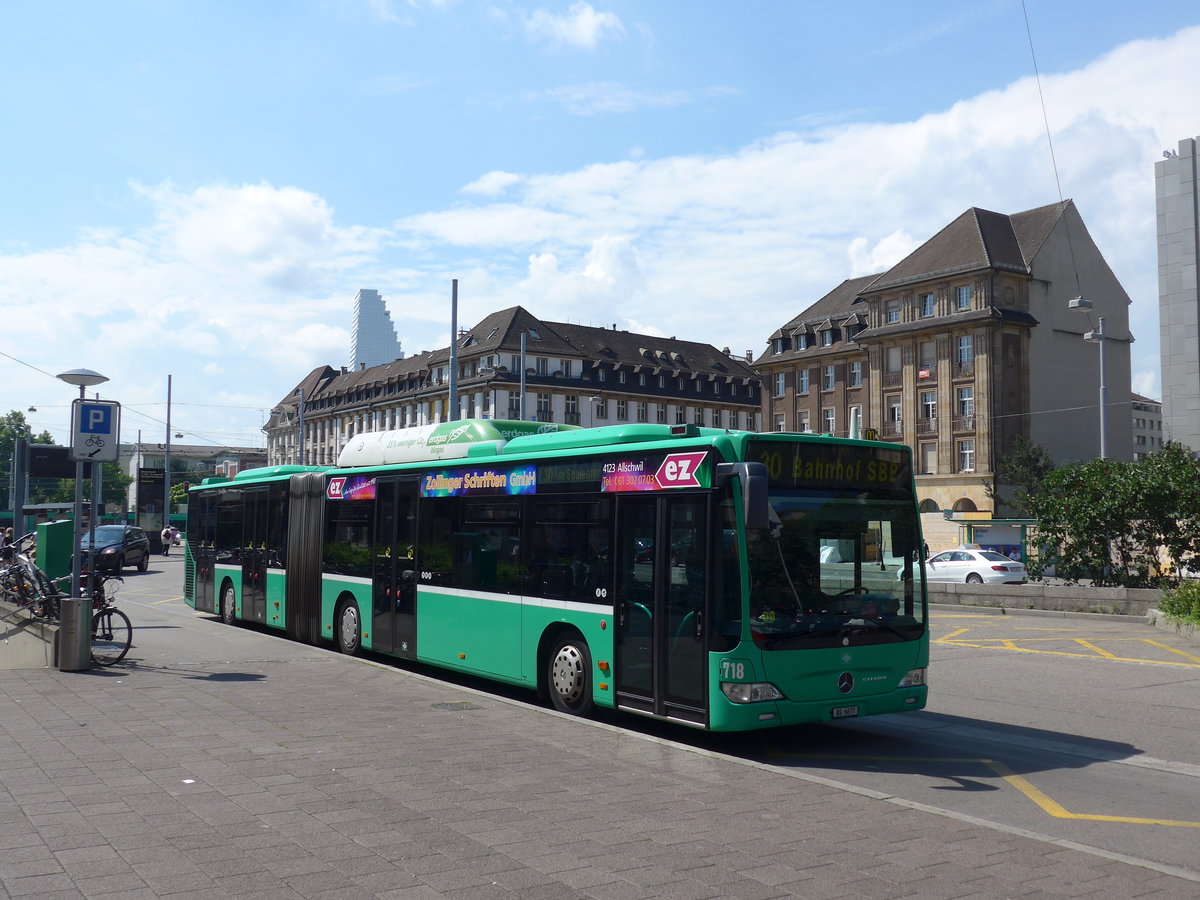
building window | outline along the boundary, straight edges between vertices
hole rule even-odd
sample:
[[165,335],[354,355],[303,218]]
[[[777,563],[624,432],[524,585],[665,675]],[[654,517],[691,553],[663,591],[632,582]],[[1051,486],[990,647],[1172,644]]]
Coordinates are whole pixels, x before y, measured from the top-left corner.
[[549,371],[549,367],[548,358],[536,357],[536,373],[540,376],[546,376]]
[[920,399],[921,417],[927,420],[932,420],[936,418],[937,406],[937,399],[936,390],[920,391]]
[[621,385],[626,383],[626,373],[623,369],[618,374],[618,381]]
[[774,396],[779,397],[783,396],[785,392],[785,373],[777,373],[773,376],[774,388]]
[[832,329],[821,331],[821,344],[826,347],[834,345],[834,333]]
[[693,423],[698,426],[703,426],[703,408],[698,406],[693,409]]
[[601,419],[608,419],[607,400],[604,398],[600,398],[594,403],[595,413],[595,417]]
[[835,384],[835,367],[832,365],[823,366],[823,378],[822,389],[825,391],[833,391]]
[[567,424],[580,424],[580,419],[578,407],[578,395],[565,395],[564,400],[565,411],[564,412],[564,422]]
[[849,387],[858,387],[862,385],[862,361],[853,361],[850,363],[849,376]]
[[784,341],[782,338],[776,338],[772,340],[772,353],[775,355],[782,353],[785,348]]
[[628,417],[627,412],[627,401],[622,399],[617,401],[616,417],[618,421],[627,421]]
[[775,430],[782,433],[785,429],[785,418],[782,414],[778,414],[775,418]]
[[970,286],[961,286],[956,289],[956,305],[958,310],[970,310],[972,303],[972,290]]
[[648,421],[647,401],[638,401],[636,404],[636,421],[640,423],[647,423]]
[[754,424],[754,413],[749,411],[745,413],[745,430],[750,431],[755,431]]
[[933,475],[937,473],[937,442],[927,442],[920,445],[919,457],[922,469],[922,474],[929,475]]
[[660,424],[665,424],[667,417],[667,405],[664,403],[655,404],[656,408],[656,422]]
[[719,396],[720,392],[720,382],[716,381],[712,382],[713,390],[713,394]]
[[602,368],[597,370],[597,381],[602,383],[607,380],[606,375],[607,374],[605,369]]
[[560,360],[560,366],[563,376],[567,378],[573,377],[573,368],[571,360]]
[[824,433],[831,434],[835,434],[836,422],[836,411],[831,408],[826,408],[822,410],[822,414],[824,429]]
[[961,417],[968,417],[974,415],[974,408],[973,387],[962,387],[957,390],[957,415]]
[[964,335],[957,338],[956,362],[961,372],[968,372],[973,370],[973,340],[971,335]]
[[798,411],[797,420],[797,430],[803,433],[811,432],[810,417],[810,413],[806,410]]
[[675,421],[676,424],[685,424],[686,420],[686,408],[682,405],[676,406]]
[[714,407],[711,411],[711,424],[713,428],[721,428],[721,410]]
[[885,312],[885,323],[889,324],[898,323],[900,320],[900,307],[898,301],[888,301],[885,305],[884,314]]
[[800,369],[798,372],[798,384],[797,391],[801,394],[806,394],[809,392],[810,382],[809,369]]
[[800,333],[795,336],[797,350],[806,350],[809,346],[807,333]]
[[970,472],[974,471],[975,441],[973,440],[963,440],[958,442],[958,450],[959,472]]
[[646,373],[639,373],[638,378],[638,382],[639,386],[646,386]]
[[661,389],[665,389],[665,375],[658,375],[658,387]]
[[921,317],[932,317],[934,314],[934,294],[930,293],[926,293],[919,296],[920,314]]
[[696,392],[699,393],[702,389],[702,382],[698,377],[694,382]]

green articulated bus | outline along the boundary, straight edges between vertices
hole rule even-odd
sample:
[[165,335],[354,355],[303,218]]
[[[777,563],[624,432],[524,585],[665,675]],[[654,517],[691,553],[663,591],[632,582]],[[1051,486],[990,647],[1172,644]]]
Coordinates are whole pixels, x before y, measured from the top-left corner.
[[806,434],[733,432],[687,425],[630,424],[593,428],[499,420],[467,420],[353,436],[333,467],[273,466],[207,480],[188,497],[186,600],[194,609],[273,628],[305,642],[333,641],[344,653],[368,650],[533,688],[560,710],[580,715],[604,706],[725,732],[921,709],[925,706],[929,634],[911,453],[907,446]]

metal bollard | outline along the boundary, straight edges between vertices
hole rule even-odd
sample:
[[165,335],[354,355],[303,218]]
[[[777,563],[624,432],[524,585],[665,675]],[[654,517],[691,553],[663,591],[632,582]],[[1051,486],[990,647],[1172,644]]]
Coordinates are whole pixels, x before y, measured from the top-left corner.
[[92,602],[90,598],[64,598],[60,601],[60,622],[57,636],[58,665],[59,671],[83,671],[91,668],[91,636]]

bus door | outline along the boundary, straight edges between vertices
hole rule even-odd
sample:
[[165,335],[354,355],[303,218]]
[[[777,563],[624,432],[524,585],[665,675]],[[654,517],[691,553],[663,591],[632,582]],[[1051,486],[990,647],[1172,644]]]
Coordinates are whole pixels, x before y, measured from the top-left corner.
[[242,569],[242,619],[263,624],[266,616],[266,569],[269,555],[266,550],[269,530],[268,517],[268,493],[265,487],[246,491],[244,495]]
[[376,486],[376,513],[372,579],[372,649],[414,659],[416,655],[416,575],[414,553],[416,538],[416,510],[417,482],[416,478],[389,478],[379,477]]
[[692,494],[618,497],[616,535],[615,664],[617,706],[700,723],[706,722],[706,649],[705,644],[708,555],[708,495]]
[[187,528],[187,541],[186,550],[193,560],[193,597],[195,611],[216,612],[214,599],[215,593],[213,564],[216,556],[214,548],[216,517],[216,498],[210,493],[190,494]]

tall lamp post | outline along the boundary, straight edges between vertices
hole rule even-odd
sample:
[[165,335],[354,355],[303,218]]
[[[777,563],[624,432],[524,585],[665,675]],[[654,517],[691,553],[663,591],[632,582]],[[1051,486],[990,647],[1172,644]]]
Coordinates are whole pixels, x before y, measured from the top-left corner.
[[[1107,458],[1107,393],[1105,359],[1105,317],[1099,317],[1097,328],[1083,334],[1083,341],[1099,343],[1099,424],[1100,432],[1099,455],[1101,459]],[[1069,309],[1081,311],[1087,313],[1091,311],[1094,303],[1081,297],[1077,297],[1069,301]]]
[[[76,460],[74,514],[74,532],[72,548],[71,596],[75,598],[80,597],[82,524],[83,512],[82,486],[83,482],[84,464],[82,460]],[[79,387],[80,401],[85,400],[86,388],[109,381],[107,377],[88,369],[75,369],[60,374],[56,377],[65,382]],[[92,541],[89,548],[89,560],[94,558],[94,529],[97,510],[93,504],[92,515]],[[97,463],[91,462],[92,484],[96,484]],[[97,492],[93,488],[93,496]]]

